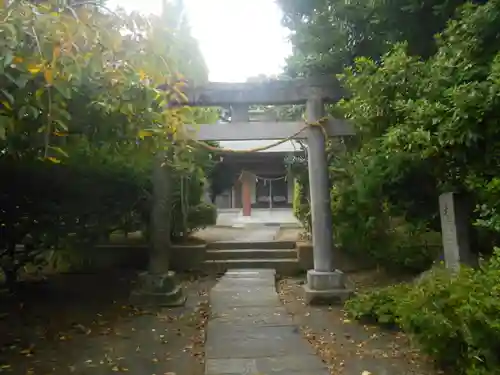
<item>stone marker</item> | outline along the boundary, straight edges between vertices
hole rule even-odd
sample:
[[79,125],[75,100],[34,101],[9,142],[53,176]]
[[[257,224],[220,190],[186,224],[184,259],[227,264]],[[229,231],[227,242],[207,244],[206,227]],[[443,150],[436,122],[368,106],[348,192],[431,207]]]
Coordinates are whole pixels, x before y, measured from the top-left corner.
[[464,197],[452,192],[448,192],[440,195],[439,200],[442,235],[442,240],[444,252],[445,264],[447,268],[455,272],[459,270],[460,264],[465,264],[473,266],[477,265],[477,257],[471,251],[470,246],[469,229],[470,225],[469,216],[469,211]]

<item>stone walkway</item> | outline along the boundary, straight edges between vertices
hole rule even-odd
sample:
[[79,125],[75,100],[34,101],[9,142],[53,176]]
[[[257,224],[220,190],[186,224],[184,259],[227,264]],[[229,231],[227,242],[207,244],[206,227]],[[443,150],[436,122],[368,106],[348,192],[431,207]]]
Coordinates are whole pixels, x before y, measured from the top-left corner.
[[245,270],[229,270],[210,292],[210,300],[212,317],[208,324],[206,346],[206,375],[329,375],[328,370],[321,360],[315,355],[312,347],[303,337],[281,303],[275,288],[275,270],[247,269]]
[[300,224],[293,214],[293,210],[290,208],[282,209],[278,208],[273,210],[265,209],[252,209],[251,216],[247,217],[242,216],[241,210],[229,209],[218,209],[217,226],[239,227],[243,227],[247,225],[254,225],[258,224],[267,225],[280,225],[283,227],[294,227],[301,228]]
[[276,236],[279,230],[279,227],[270,228],[262,227],[256,228],[250,228],[245,230],[237,237],[236,241],[241,242],[267,241],[272,241]]

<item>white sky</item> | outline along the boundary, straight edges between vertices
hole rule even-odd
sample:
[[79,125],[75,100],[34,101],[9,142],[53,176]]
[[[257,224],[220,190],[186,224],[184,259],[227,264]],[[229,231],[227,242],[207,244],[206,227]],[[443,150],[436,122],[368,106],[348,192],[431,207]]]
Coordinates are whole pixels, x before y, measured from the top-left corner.
[[[228,82],[244,82],[247,78],[263,74],[269,75],[281,73],[285,59],[291,52],[291,46],[286,40],[287,30],[281,26],[281,13],[279,8],[273,0],[184,0],[192,30],[194,35],[199,41],[202,52],[209,69],[209,77],[211,81]],[[159,14],[161,10],[161,0],[108,0],[107,5],[113,8],[119,5],[129,11],[135,10],[147,13]]]

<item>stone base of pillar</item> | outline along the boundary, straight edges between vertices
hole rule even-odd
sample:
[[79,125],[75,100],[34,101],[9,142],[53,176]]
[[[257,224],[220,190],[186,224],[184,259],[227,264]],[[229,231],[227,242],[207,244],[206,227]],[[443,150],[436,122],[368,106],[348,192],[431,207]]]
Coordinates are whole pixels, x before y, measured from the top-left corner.
[[344,274],[338,270],[331,272],[324,272],[312,270],[307,271],[307,283],[303,286],[304,292],[304,299],[307,304],[325,304],[342,303],[352,295],[353,289]]
[[182,288],[176,278],[174,272],[170,271],[168,273],[160,274],[152,274],[146,271],[139,274],[138,281],[135,288],[130,295],[130,303],[137,306],[164,307],[181,306],[185,304],[186,300]]

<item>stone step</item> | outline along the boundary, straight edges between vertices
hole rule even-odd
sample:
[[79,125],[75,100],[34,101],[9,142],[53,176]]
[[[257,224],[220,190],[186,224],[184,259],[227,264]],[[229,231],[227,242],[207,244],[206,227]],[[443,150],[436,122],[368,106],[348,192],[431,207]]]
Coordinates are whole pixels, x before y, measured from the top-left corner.
[[268,241],[246,241],[248,242],[240,241],[219,241],[207,244],[207,250],[226,250],[249,249],[260,249],[264,250],[283,249],[295,249],[296,245],[296,241],[277,241],[272,240]]
[[222,260],[245,259],[292,259],[297,258],[297,253],[295,249],[233,249],[229,250],[208,250],[206,254],[208,260]]
[[204,262],[205,270],[210,273],[223,273],[230,269],[239,268],[247,269],[252,268],[271,269],[275,269],[277,274],[284,276],[290,276],[297,275],[300,271],[300,266],[297,258],[283,258],[281,259],[241,259],[211,260],[207,260]]

